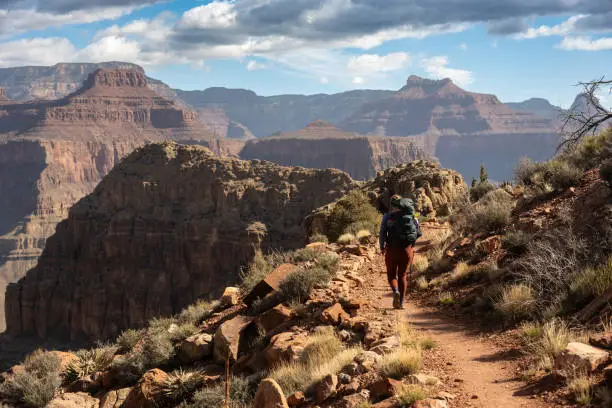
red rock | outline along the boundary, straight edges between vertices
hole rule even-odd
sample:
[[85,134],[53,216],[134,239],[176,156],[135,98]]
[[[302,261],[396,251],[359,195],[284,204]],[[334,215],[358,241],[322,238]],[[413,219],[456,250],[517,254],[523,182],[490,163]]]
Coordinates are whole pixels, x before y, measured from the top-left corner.
[[336,389],[338,385],[338,380],[337,376],[333,374],[329,374],[313,386],[313,394],[315,402],[320,403],[335,395],[336,395]]
[[272,271],[248,293],[242,301],[249,306],[257,299],[262,299],[273,291],[279,291],[279,286],[283,279],[292,272],[293,272],[296,266],[292,264],[282,264]]
[[223,307],[231,307],[237,305],[239,302],[239,298],[240,292],[239,288],[233,287],[226,287],[222,296],[221,295],[220,304]]
[[336,303],[323,311],[321,316],[321,320],[325,323],[336,325],[346,322],[350,320],[350,316],[345,312],[340,303]]
[[413,404],[413,408],[448,408],[448,404],[446,400],[438,399],[425,399],[423,400],[417,401],[417,402]]
[[389,398],[372,405],[370,406],[373,408],[397,408],[398,406],[398,402],[396,398]]
[[86,393],[79,392],[77,393],[64,393],[57,396],[46,405],[45,404],[45,408],[99,408],[99,400],[93,397]]
[[289,408],[288,404],[283,392],[279,385],[272,379],[268,378],[261,381],[258,387],[253,404],[253,408]]
[[100,404],[99,408],[117,408],[122,407],[125,401],[131,390],[131,388],[121,388],[123,389],[113,390],[109,391],[100,398]]
[[290,309],[282,305],[278,305],[273,308],[257,317],[255,320],[259,327],[260,327],[267,333],[281,325],[291,320],[294,316],[294,312]]
[[163,386],[168,378],[168,374],[161,370],[156,368],[148,371],[144,374],[135,387],[131,390],[121,408],[156,408],[161,402],[163,390]]
[[589,340],[589,343],[595,347],[603,348],[605,349],[612,350],[612,332],[606,332],[604,333],[600,333],[592,335]]
[[478,248],[488,254],[491,254],[495,252],[501,248],[501,236],[497,235],[486,238],[478,244]]
[[182,341],[179,350],[179,357],[183,362],[188,363],[199,361],[207,357],[210,357],[213,353],[213,336],[207,333],[197,333]]
[[215,333],[213,341],[213,353],[215,360],[221,363],[225,361],[228,356],[232,362],[238,361],[238,353],[241,339],[241,335],[244,329],[251,323],[252,319],[249,317],[239,315],[225,322],[220,326]]
[[376,400],[381,400],[395,396],[399,388],[402,384],[402,382],[390,378],[386,378],[375,382],[368,387],[370,391],[372,398]]
[[568,344],[566,348],[560,355],[556,357],[554,364],[554,371],[558,374],[564,376],[576,372],[585,371],[589,373],[596,370],[599,366],[609,361],[610,355],[607,351],[585,344],[577,342],[573,342]]
[[291,395],[287,398],[287,402],[290,407],[297,407],[304,404],[306,400],[304,393],[300,391],[298,391]]
[[273,367],[284,361],[292,361],[298,359],[308,341],[307,335],[291,332],[284,332],[272,337],[268,346],[263,352],[265,356],[269,367]]

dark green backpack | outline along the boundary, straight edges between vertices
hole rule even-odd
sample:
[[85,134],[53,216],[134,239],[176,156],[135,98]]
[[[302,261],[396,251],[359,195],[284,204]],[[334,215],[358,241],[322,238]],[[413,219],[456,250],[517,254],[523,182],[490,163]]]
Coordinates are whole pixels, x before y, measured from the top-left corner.
[[389,220],[389,227],[388,242],[389,246],[404,248],[414,244],[421,235],[419,228],[414,217],[414,209],[412,200],[406,199],[402,199],[399,206],[400,211],[392,214]]

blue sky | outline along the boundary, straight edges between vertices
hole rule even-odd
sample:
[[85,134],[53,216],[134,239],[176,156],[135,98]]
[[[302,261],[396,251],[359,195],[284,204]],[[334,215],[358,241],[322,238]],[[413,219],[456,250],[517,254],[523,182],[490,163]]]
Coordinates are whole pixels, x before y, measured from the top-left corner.
[[[262,95],[286,93],[331,93],[354,89],[399,89],[410,74],[433,78],[449,77],[461,86],[471,91],[496,94],[502,101],[518,101],[533,97],[545,97],[555,105],[569,106],[578,90],[575,83],[612,75],[612,0],[417,0],[238,0],[232,1],[152,0],[0,0],[0,66],[49,65],[59,62],[95,62],[119,60],[142,64],[150,75],[180,89],[202,89],[213,86],[251,89]],[[612,100],[609,95],[601,95],[607,105]]]

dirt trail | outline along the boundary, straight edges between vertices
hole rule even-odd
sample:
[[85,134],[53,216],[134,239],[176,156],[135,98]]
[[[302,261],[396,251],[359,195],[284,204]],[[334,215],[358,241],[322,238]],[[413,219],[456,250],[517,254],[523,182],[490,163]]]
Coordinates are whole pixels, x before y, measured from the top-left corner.
[[[551,406],[531,396],[524,384],[516,379],[517,374],[512,357],[486,339],[471,331],[466,325],[445,315],[442,310],[425,308],[410,300],[408,295],[405,311],[393,311],[399,320],[407,321],[410,325],[435,341],[437,345],[435,355],[430,356],[436,360],[425,365],[432,373],[445,375],[457,398],[450,403],[451,407],[514,408],[541,408]],[[380,274],[380,279],[376,279],[373,284],[375,295],[379,302],[379,307],[391,311],[392,301],[385,278],[383,258],[379,256],[373,263],[373,269]]]

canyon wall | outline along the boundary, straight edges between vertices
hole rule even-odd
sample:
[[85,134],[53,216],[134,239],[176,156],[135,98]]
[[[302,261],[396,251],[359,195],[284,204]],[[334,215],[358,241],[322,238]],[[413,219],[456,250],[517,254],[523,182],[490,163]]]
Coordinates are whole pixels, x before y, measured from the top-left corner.
[[336,170],[315,170],[281,167],[268,162],[217,158],[206,148],[165,143],[149,145],[139,149],[117,165],[92,193],[79,201],[70,211],[68,219],[60,223],[55,234],[50,238],[37,266],[17,283],[9,285],[6,298],[8,331],[11,335],[66,336],[73,338],[107,338],[128,327],[138,327],[154,316],[176,313],[199,297],[217,294],[226,284],[236,282],[242,267],[246,266],[260,248],[294,248],[303,245],[302,219],[314,209],[343,195],[354,183],[347,174]]

